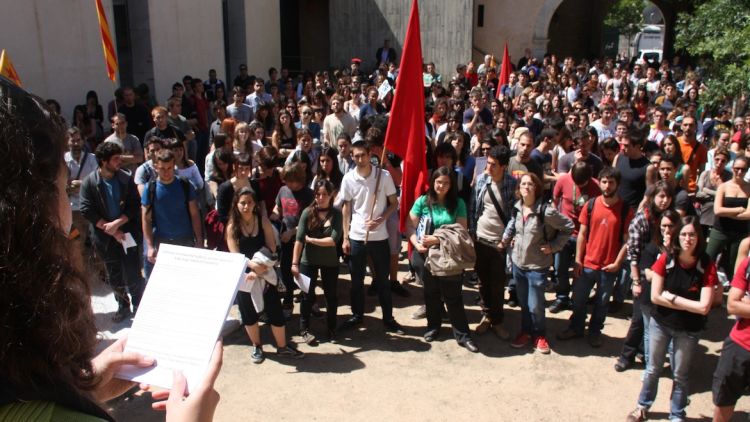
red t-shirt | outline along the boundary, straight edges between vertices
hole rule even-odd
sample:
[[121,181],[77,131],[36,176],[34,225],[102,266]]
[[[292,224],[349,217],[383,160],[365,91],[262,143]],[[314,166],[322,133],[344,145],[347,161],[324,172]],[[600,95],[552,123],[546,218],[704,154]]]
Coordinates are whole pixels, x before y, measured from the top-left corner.
[[[730,337],[733,341],[749,351],[750,351],[750,320],[743,318],[737,318],[737,321],[730,332]],[[749,288],[748,281],[745,276],[750,258],[745,258],[740,265],[735,274],[731,283],[732,287],[740,289],[747,294]]]
[[559,177],[555,184],[553,191],[553,200],[558,210],[559,211],[574,222],[575,228],[570,236],[577,236],[580,224],[578,220],[581,211],[589,199],[600,195],[601,191],[596,180],[592,178],[583,190],[576,186],[570,173],[565,173]]
[[620,221],[623,207],[628,207],[621,198],[613,206],[609,207],[604,203],[604,199],[601,195],[595,199],[591,219],[588,215],[588,207],[584,205],[580,214],[579,223],[586,226],[590,220],[583,263],[584,267],[596,270],[615,262],[622,246],[622,234],[628,227],[633,217],[633,211],[628,209],[624,223]]

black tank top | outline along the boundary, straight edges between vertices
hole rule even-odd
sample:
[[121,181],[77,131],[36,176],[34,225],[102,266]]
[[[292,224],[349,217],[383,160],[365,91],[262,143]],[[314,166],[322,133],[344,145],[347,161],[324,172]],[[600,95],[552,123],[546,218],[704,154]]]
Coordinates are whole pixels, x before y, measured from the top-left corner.
[[[729,217],[717,217],[714,222],[714,228],[724,233],[735,233],[741,235],[743,238],[748,232],[748,221],[740,220]],[[742,198],[723,196],[722,206],[727,208],[746,207],[748,203],[748,198]]]
[[[244,254],[247,258],[251,259],[255,253],[265,246],[265,238],[263,228],[259,223],[258,230],[258,234],[255,236],[246,236],[242,233],[239,239],[239,244],[240,252]],[[260,218],[256,214],[256,219]]]

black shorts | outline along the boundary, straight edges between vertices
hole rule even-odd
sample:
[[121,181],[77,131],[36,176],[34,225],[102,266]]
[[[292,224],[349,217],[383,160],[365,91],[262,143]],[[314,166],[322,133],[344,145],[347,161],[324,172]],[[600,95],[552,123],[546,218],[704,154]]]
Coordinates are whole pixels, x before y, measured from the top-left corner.
[[720,407],[734,406],[740,397],[748,392],[748,387],[750,387],[750,352],[740,345],[735,342],[728,336],[724,342],[722,352],[713,377],[712,392],[714,405]]

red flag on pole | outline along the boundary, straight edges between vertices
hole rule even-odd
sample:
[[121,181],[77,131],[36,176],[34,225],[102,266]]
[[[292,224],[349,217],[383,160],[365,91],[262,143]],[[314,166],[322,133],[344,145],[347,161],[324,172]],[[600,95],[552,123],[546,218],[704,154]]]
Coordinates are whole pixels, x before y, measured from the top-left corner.
[[111,37],[108,23],[101,0],[95,0],[96,7],[100,29],[100,33],[102,41],[103,50],[108,78],[114,82],[116,79],[116,73],[118,69],[118,64],[113,41]]
[[400,209],[400,230],[405,232],[406,222],[410,209],[417,197],[426,191],[429,180],[426,163],[424,96],[422,80],[422,57],[418,5],[417,0],[413,0],[399,71],[398,78],[384,144],[386,148],[403,159],[403,170]]
[[20,78],[17,73],[10,58],[5,49],[0,51],[0,75],[4,76],[14,82],[17,86],[22,87],[21,83]]
[[499,77],[498,85],[496,95],[497,98],[500,98],[501,87],[508,84],[511,71],[511,65],[507,42],[506,42],[504,47],[504,51],[502,61]]

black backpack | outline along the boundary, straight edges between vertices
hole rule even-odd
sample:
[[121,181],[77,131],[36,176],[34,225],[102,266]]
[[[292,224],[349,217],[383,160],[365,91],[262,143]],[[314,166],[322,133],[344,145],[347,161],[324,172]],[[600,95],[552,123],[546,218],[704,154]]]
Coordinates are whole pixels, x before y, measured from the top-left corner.
[[[156,228],[156,219],[152,216],[154,216],[153,210],[155,205],[156,193],[156,177],[148,182],[148,195],[149,205],[146,212],[151,214],[152,218],[151,217],[152,228]],[[175,178],[180,181],[183,190],[185,209],[187,213],[189,222],[191,219],[189,204],[190,200],[190,182],[185,178],[183,176],[175,175]]]

